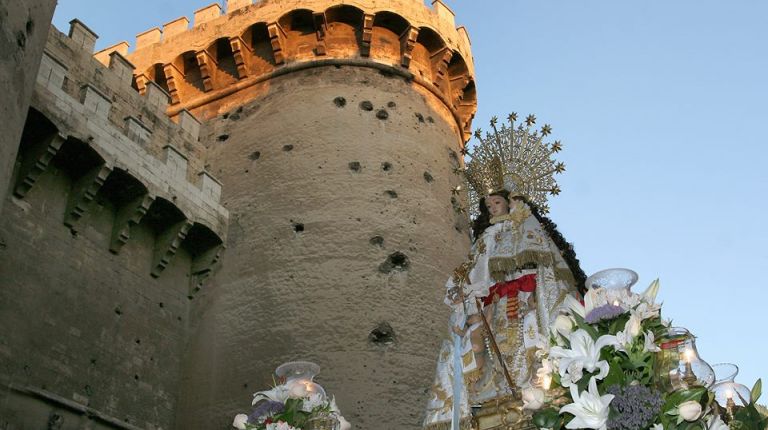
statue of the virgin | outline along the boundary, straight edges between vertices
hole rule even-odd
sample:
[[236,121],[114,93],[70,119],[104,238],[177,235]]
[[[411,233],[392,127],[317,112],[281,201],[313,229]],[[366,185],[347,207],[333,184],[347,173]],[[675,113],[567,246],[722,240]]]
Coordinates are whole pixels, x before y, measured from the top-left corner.
[[[473,245],[468,260],[456,269],[446,284],[446,303],[452,310],[450,321],[450,340],[444,341],[438,360],[436,379],[431,391],[423,428],[453,430],[477,428],[477,414],[491,404],[524,404],[535,399],[523,399],[523,393],[547,383],[536,377],[538,363],[534,353],[537,342],[545,340],[550,326],[568,294],[578,295],[578,284],[583,285],[584,274],[579,267],[571,246],[566,242],[549,219],[543,216],[538,205],[528,200],[538,195],[524,191],[534,189],[538,184],[525,182],[524,163],[515,155],[515,145],[539,144],[548,160],[534,159],[537,164],[557,166],[549,157],[552,152],[536,133],[530,134],[528,129],[503,127],[499,132],[492,121],[495,133],[480,142],[471,161],[467,163],[467,175],[471,190],[478,197],[473,224]],[[501,186],[483,196],[488,184]]]

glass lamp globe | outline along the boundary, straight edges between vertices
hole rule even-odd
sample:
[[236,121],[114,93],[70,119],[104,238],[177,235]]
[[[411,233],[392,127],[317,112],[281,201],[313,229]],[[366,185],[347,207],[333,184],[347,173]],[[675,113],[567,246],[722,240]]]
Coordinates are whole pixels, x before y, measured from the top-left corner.
[[738,374],[739,370],[738,366],[734,364],[730,363],[718,363],[711,366],[715,374],[715,384],[728,381],[733,382]]
[[312,379],[319,373],[320,368],[317,364],[306,361],[294,361],[282,364],[277,368],[275,372],[278,377],[285,385],[289,391],[289,395],[294,398],[304,398],[316,394],[320,394],[322,400],[326,400],[326,394],[324,389]]
[[670,392],[681,389],[687,389],[698,386],[709,387],[715,382],[715,374],[711,366],[699,356],[695,342],[695,338],[687,329],[680,327],[671,327],[663,339],[660,346],[661,351],[657,355],[657,361],[656,378],[661,389]]
[[638,280],[638,274],[630,269],[620,268],[613,268],[599,271],[588,277],[584,285],[589,289],[603,288],[610,291],[613,290],[625,290],[627,293]]
[[724,422],[729,423],[733,420],[736,409],[747,406],[751,401],[751,393],[748,387],[733,381],[726,381],[715,384],[711,389],[714,394],[715,401],[717,404],[720,415]]

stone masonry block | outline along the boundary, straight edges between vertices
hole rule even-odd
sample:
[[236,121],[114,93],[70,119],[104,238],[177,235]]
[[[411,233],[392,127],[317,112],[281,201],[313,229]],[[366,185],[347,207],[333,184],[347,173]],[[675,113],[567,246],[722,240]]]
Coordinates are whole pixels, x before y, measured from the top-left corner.
[[184,108],[177,116],[178,123],[181,129],[185,132],[192,136],[193,140],[197,140],[199,137],[200,127],[200,123],[194,115]]
[[189,22],[188,18],[184,17],[180,17],[163,25],[163,34],[165,39],[169,38],[176,35],[187,31],[189,27]]
[[98,35],[77,19],[73,19],[70,23],[70,28],[68,36],[80,47],[88,52],[93,52]]
[[147,81],[144,95],[146,98],[148,105],[156,108],[158,113],[165,113],[170,101],[170,97],[166,91],[153,81]]
[[107,119],[111,106],[111,102],[109,98],[93,86],[88,83],[81,88],[81,95],[80,100],[86,110],[91,112],[100,118]]
[[432,0],[432,6],[435,12],[440,20],[446,23],[445,25],[450,27],[451,29],[455,28],[455,15],[453,11],[441,0]]
[[116,51],[124,57],[128,55],[129,45],[127,41],[123,41],[116,44],[106,48],[94,54],[94,58],[105,66],[109,66],[111,59],[111,54]]
[[167,145],[163,147],[165,154],[165,165],[170,175],[177,180],[185,181],[187,176],[188,161],[187,157],[178,150],[178,149],[171,145]]
[[203,196],[209,199],[208,202],[211,206],[215,206],[220,201],[222,185],[220,182],[207,171],[203,171],[198,174],[198,187],[203,191]]
[[152,131],[138,119],[133,116],[125,117],[126,135],[127,137],[135,142],[139,143],[143,145],[149,142],[151,138]]
[[227,0],[226,7],[226,9],[227,13],[231,13],[231,12],[236,10],[247,6],[252,4],[253,0]]
[[162,35],[162,31],[156,27],[151,29],[137,35],[136,38],[136,50],[141,49],[153,44],[161,41]]
[[199,9],[194,12],[194,26],[197,26],[221,16],[221,7],[218,3],[214,3]]
[[127,86],[130,86],[133,79],[133,73],[135,66],[126,59],[123,55],[116,51],[115,51],[110,54],[109,67],[120,79],[123,84]]
[[37,79],[37,83],[52,91],[59,91],[62,89],[65,77],[67,72],[67,68],[64,64],[45,53],[44,53],[42,57]]

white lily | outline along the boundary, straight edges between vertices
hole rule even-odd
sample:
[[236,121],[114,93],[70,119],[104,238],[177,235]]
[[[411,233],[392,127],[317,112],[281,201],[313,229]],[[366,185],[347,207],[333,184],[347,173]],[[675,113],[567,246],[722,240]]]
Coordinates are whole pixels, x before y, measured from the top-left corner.
[[[551,347],[550,356],[555,359],[559,359],[558,369],[564,386],[571,385],[566,381],[577,382],[581,377],[574,369],[584,369],[590,372],[599,371],[595,378],[602,379],[608,374],[609,368],[608,362],[604,360],[600,360],[600,352],[603,347],[615,344],[616,340],[615,336],[606,335],[602,336],[595,342],[589,334],[584,329],[580,329],[573,332],[569,337],[571,349],[568,349],[558,346]],[[573,373],[567,377],[566,373]]]
[[545,400],[545,394],[543,390],[539,388],[534,387],[530,387],[522,390],[523,409],[533,410],[537,410],[541,408],[544,404]]
[[266,430],[300,430],[282,421],[280,421],[276,423],[271,423],[266,425]]
[[655,344],[655,337],[652,331],[646,331],[644,338],[644,352],[659,352],[660,348]]
[[583,319],[586,315],[585,306],[577,299],[571,295],[567,295],[564,301],[564,305],[574,314],[581,316]]
[[269,400],[284,403],[289,397],[289,389],[284,385],[279,385],[270,390],[262,391],[254,393],[254,398],[251,405],[253,405],[262,400]]
[[664,430],[663,425],[661,424],[654,424],[651,428],[651,430]]
[[659,280],[658,278],[652,282],[649,286],[641,295],[645,302],[651,304],[655,303],[656,297],[660,288]]
[[661,305],[657,304],[651,304],[643,302],[631,311],[633,315],[637,315],[640,320],[645,320],[650,318],[659,317],[660,313]]
[[319,393],[313,393],[308,396],[302,403],[302,410],[305,412],[311,412],[315,408],[323,405],[324,401],[323,396]]
[[700,417],[702,412],[702,408],[700,403],[696,401],[691,400],[681,403],[678,407],[678,414],[679,412],[678,424],[683,420],[691,422],[696,420]]
[[709,430],[729,430],[729,426],[723,422],[719,415],[714,414],[712,417],[708,422],[706,428]]
[[352,425],[342,416],[339,416],[338,419],[339,419],[340,425],[339,429],[342,430],[348,430],[352,429]]
[[569,429],[579,429],[586,428],[600,430],[606,430],[609,412],[609,405],[615,395],[609,394],[601,396],[597,389],[595,377],[590,379],[587,391],[579,393],[577,388],[574,384],[570,388],[571,396],[575,402],[564,406],[559,410],[560,414],[566,412],[574,415],[574,418],[565,427]]
[[551,327],[551,331],[554,336],[561,335],[567,338],[573,330],[574,326],[574,323],[571,317],[561,314],[556,317],[554,322]]
[[248,415],[243,414],[239,414],[235,416],[232,426],[235,428],[239,430],[245,430],[246,428],[246,424],[248,421]]

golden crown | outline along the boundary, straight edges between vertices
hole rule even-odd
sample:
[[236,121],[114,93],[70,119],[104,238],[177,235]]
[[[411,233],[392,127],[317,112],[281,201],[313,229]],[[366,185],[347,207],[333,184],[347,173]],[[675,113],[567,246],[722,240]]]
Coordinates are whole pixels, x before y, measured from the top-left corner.
[[565,171],[565,163],[555,161],[552,156],[564,147],[558,140],[550,144],[544,143],[543,139],[552,133],[551,125],[546,124],[539,130],[530,131],[537,121],[534,115],[528,115],[523,123],[516,127],[517,114],[513,113],[508,116],[509,125],[504,124],[497,128],[498,117],[493,117],[490,122],[493,132],[486,133],[484,137],[482,131],[478,129],[474,134],[479,143],[475,144],[471,152],[465,150],[463,154],[469,157],[466,163],[465,174],[469,187],[470,204],[475,215],[480,198],[494,191],[505,189],[513,196],[522,196],[537,206],[542,213],[547,213],[549,209],[547,202],[548,195],[558,195],[561,191],[555,180],[554,175]]

